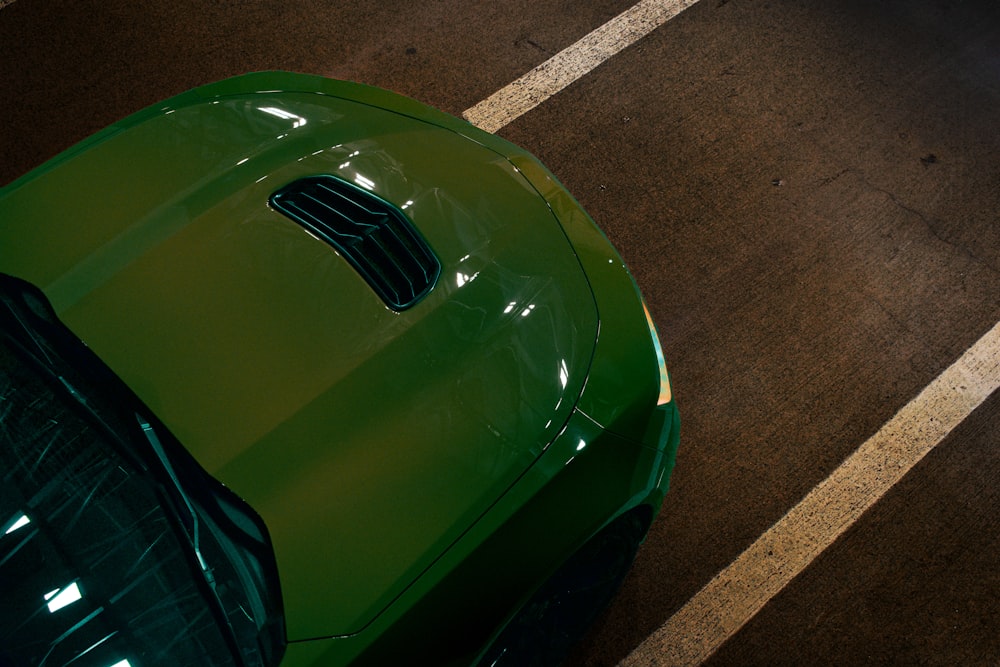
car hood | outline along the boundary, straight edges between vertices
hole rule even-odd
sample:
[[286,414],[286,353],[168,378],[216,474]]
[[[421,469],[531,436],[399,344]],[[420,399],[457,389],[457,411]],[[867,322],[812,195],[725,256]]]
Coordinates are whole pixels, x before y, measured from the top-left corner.
[[[269,91],[181,96],[129,118],[0,192],[0,270],[40,286],[64,322],[134,390],[208,471],[248,501],[266,521],[276,550],[290,640],[348,634],[361,630],[476,520],[534,461],[566,422],[586,378],[598,322],[591,292],[571,247],[546,204],[505,157],[447,128],[331,94]],[[404,210],[441,261],[442,272],[432,293],[405,312],[393,312],[333,249],[267,205],[270,194],[299,177],[328,173],[362,186]]]

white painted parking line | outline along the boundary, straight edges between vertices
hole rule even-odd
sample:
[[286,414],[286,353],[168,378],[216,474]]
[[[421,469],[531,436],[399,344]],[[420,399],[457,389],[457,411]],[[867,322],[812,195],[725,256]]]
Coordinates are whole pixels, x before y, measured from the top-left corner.
[[14,0],[0,0],[0,9],[2,9],[7,6],[12,4],[16,1]]
[[698,665],[708,658],[787,585],[1000,386],[1000,327],[998,323],[802,500],[620,663],[620,667]]
[[484,131],[495,132],[557,93],[591,71],[611,57],[648,34],[696,2],[698,0],[643,0],[579,40],[515,81],[464,112],[463,117]]

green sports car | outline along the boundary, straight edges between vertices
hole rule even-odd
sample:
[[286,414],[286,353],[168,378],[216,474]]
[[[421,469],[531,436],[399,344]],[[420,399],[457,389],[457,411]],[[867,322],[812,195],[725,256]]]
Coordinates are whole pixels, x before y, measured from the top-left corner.
[[655,328],[624,262],[579,205],[537,160],[511,143],[409,99],[367,86],[290,73],[258,73],[206,85],[139,112],[78,144],[0,192],[0,666],[149,667],[156,665],[555,665],[614,594],[666,493],[678,442],[679,422]]

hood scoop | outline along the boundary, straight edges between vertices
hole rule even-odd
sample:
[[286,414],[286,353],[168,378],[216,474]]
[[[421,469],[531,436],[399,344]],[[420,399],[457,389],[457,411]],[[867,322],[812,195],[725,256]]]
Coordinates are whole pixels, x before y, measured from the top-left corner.
[[441,272],[441,263],[405,214],[398,208],[363,188],[331,175],[317,175],[296,180],[272,194],[269,200],[271,206],[335,248],[358,272],[392,310],[401,311],[413,306],[431,291]]

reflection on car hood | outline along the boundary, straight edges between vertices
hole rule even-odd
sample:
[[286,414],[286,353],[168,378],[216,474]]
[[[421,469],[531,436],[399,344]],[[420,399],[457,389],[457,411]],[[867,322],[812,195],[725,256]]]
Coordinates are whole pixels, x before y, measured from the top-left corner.
[[[17,183],[0,196],[0,269],[40,285],[65,323],[126,381],[208,470],[248,501],[269,526],[279,566],[290,639],[353,633],[362,628],[491,504],[537,457],[565,422],[585,379],[596,330],[595,307],[576,258],[544,202],[503,157],[449,130],[344,99],[308,93],[253,93],[163,107],[132,119],[34,178]],[[404,210],[442,262],[443,272],[431,295],[404,313],[392,312],[347,263],[325,244],[267,205],[270,194],[298,177],[330,173],[368,189]]]

